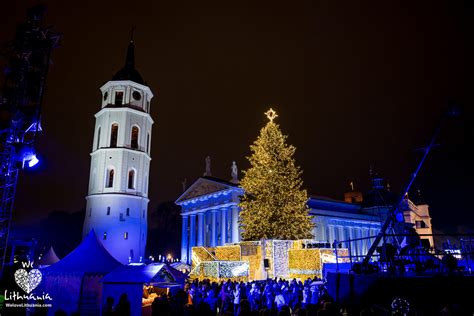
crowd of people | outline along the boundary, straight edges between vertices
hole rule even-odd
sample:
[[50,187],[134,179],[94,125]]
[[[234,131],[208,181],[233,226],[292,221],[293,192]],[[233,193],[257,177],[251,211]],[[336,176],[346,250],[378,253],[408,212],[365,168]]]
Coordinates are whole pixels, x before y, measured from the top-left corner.
[[207,280],[194,282],[186,284],[184,291],[179,291],[172,295],[156,297],[152,305],[152,315],[204,315],[208,316],[223,315],[231,316],[262,315],[268,316],[313,315],[341,315],[333,300],[327,293],[322,281],[315,279],[309,279],[304,282],[293,280],[274,280],[270,279],[265,281],[241,282],[228,281],[219,283],[212,283]]

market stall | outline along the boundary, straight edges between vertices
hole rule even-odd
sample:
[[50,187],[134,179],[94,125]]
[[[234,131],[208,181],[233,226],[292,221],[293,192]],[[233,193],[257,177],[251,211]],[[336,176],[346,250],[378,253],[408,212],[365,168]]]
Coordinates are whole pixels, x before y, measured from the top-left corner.
[[133,315],[151,314],[151,305],[154,299],[162,294],[167,294],[184,286],[186,275],[165,263],[154,263],[149,265],[141,264],[132,264],[120,267],[111,272],[102,279],[103,287],[103,293],[102,300],[104,305],[108,297],[112,297],[116,303],[122,294],[126,293],[130,302],[132,316]]

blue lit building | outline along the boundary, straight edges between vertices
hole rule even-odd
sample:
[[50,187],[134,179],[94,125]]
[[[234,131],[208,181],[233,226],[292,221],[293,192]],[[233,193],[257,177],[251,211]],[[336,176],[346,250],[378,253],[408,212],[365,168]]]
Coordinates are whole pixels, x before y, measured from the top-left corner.
[[239,196],[243,194],[243,190],[236,184],[216,178],[205,176],[197,179],[176,201],[176,204],[180,205],[182,209],[182,236],[181,261],[191,263],[191,249],[195,246],[199,246],[212,247],[240,241],[240,234],[238,226],[239,206],[238,208]]
[[[203,176],[197,179],[175,202],[182,208],[182,237],[181,260],[189,264],[191,260],[191,250],[193,246],[199,246],[212,247],[240,241],[240,234],[238,226],[239,202],[239,196],[243,194],[243,190],[238,184],[207,176]],[[352,239],[362,239],[351,243],[351,252],[353,256],[362,256],[366,254],[372,240],[368,237],[377,235],[388,213],[390,207],[395,201],[395,196],[383,186],[382,178],[373,178],[372,183],[372,189],[363,196],[361,192],[352,191],[345,194],[344,201],[335,200],[324,197],[312,196],[308,199],[309,214],[314,216],[315,227],[313,231],[314,244],[325,244]],[[408,214],[416,212],[416,205],[410,202],[404,213],[406,219]],[[341,247],[349,247],[348,243],[343,243]]]

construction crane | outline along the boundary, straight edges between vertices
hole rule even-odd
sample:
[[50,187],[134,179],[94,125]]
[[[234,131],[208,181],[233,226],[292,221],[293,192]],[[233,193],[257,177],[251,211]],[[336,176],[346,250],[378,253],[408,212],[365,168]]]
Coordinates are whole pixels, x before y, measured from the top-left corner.
[[8,43],[3,47],[1,52],[7,59],[8,63],[4,72],[4,84],[0,96],[0,249],[0,279],[4,278],[3,273],[6,262],[8,241],[12,217],[13,206],[19,172],[24,166],[32,167],[38,162],[34,147],[37,135],[41,130],[40,115],[45,83],[50,61],[51,52],[58,44],[60,36],[49,28],[43,27],[43,19],[46,7],[42,5],[38,5],[28,10],[26,22],[19,25],[14,40]]
[[[371,258],[388,230],[393,230],[393,225],[396,221],[397,216],[402,212],[405,198],[408,193],[418,174],[432,148],[436,146],[436,141],[441,129],[449,117],[456,117],[460,115],[460,109],[457,105],[452,105],[442,118],[430,140],[429,144],[423,149],[423,154],[415,170],[411,175],[406,185],[394,205],[390,210],[386,219],[374,241],[368,251],[361,264],[366,267],[369,263]],[[398,248],[400,247],[396,242]]]

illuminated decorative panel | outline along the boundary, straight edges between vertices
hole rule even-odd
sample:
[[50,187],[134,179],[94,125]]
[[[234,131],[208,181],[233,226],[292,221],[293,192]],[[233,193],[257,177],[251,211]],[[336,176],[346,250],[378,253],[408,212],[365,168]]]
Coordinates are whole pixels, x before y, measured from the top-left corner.
[[222,279],[230,279],[243,277],[248,278],[249,272],[249,266],[247,262],[237,261],[229,261],[227,262],[219,262],[219,277]]
[[[209,279],[214,282],[230,279],[237,281],[243,281],[274,277],[304,279],[316,277],[321,277],[322,263],[333,263],[337,261],[333,248],[303,248],[304,240],[291,241],[279,240],[265,240],[263,244],[259,241],[247,242],[211,248],[193,247],[192,257],[193,269],[190,274],[191,279]],[[337,248],[340,263],[349,261],[347,248]],[[263,270],[263,259],[268,259],[269,268]]]
[[192,269],[193,269],[200,263],[204,261],[215,261],[215,257],[211,253],[214,252],[214,248],[210,247],[192,247]]
[[303,240],[297,240],[293,241],[293,249],[303,249],[302,244],[303,246],[303,243],[307,240],[301,239]]
[[201,262],[196,268],[191,271],[190,276],[191,280],[197,279],[199,280],[208,279],[212,282],[219,282],[223,280],[230,280],[239,282],[242,281],[247,282],[249,279],[249,266],[247,262],[239,261],[212,261],[208,262]]
[[[324,249],[320,249],[321,251],[321,262],[324,263],[336,263],[336,256],[333,248],[325,248]],[[339,263],[343,263],[351,261],[347,258],[348,254],[348,249],[346,248],[338,248],[337,253],[338,251]]]
[[219,276],[219,262],[215,261],[211,262],[204,262],[200,263],[203,265],[202,273],[205,277],[210,278],[218,278]]
[[265,240],[265,251],[264,258],[267,259],[268,259],[268,263],[269,267],[266,270],[267,274],[267,278],[274,278],[274,271],[273,252],[273,240]]
[[219,246],[215,248],[215,256],[217,260],[226,261],[240,261],[241,259],[241,247],[238,245],[229,245],[225,246]]
[[257,270],[261,269],[262,260],[261,247],[259,242],[242,242],[241,245],[241,260],[249,263],[249,279],[255,279],[257,275]]
[[288,252],[293,246],[293,241],[281,240],[273,240],[273,259],[274,269],[273,269],[275,276],[280,277],[288,277],[289,273],[288,260],[289,262],[288,256]]
[[321,256],[320,249],[291,249],[288,251],[289,263],[288,261],[289,269],[289,278],[297,278],[304,279],[316,277],[321,277],[322,264],[321,263]]

